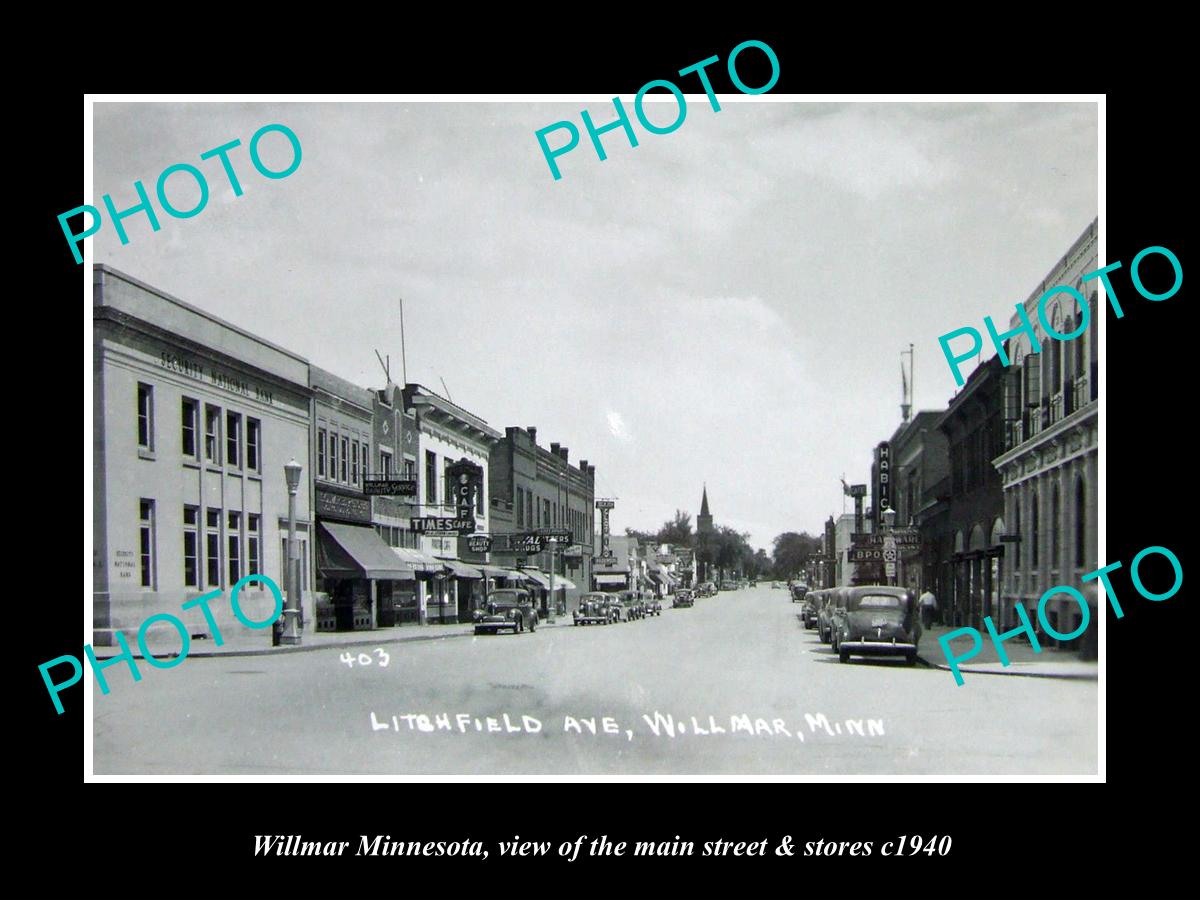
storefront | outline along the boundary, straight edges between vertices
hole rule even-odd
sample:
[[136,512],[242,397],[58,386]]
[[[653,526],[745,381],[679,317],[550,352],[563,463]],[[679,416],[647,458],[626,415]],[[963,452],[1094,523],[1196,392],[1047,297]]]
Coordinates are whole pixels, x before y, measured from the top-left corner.
[[393,582],[412,581],[413,572],[370,526],[323,522],[318,527],[318,566],[322,589],[329,599],[325,609],[319,610],[319,624],[327,631],[330,619],[336,631],[369,630],[375,628],[381,619],[380,608],[393,606]]

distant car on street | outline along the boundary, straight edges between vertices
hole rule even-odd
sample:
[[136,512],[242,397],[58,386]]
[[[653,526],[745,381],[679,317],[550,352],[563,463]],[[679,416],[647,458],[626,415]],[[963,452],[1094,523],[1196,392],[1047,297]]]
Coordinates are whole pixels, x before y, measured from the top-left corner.
[[690,608],[694,606],[694,601],[692,591],[687,589],[683,589],[676,591],[672,601],[672,608]]
[[645,615],[657,615],[661,616],[662,608],[661,600],[657,595],[652,593],[647,595],[644,602]]
[[575,626],[597,624],[606,625],[614,622],[614,616],[619,617],[619,610],[615,608],[611,601],[610,595],[600,592],[590,592],[581,596],[579,606],[573,613],[574,622]]
[[791,588],[791,598],[792,602],[802,602],[809,590],[808,586],[803,584],[793,584]]
[[699,586],[696,593],[696,596],[703,598],[715,596],[717,592],[716,585],[712,582],[702,582]]
[[914,594],[903,587],[868,585],[844,589],[834,620],[834,647],[842,663],[848,662],[851,655],[903,655],[910,666],[916,662],[921,630]]
[[819,590],[805,592],[805,596],[802,602],[802,609],[800,615],[804,625],[805,629],[811,629],[817,626],[817,618],[822,595],[823,591]]
[[538,617],[529,592],[518,589],[500,589],[492,592],[484,609],[474,611],[474,634],[494,634],[502,630],[510,630],[515,634],[523,632],[528,628],[531,633],[537,629]]
[[637,592],[630,590],[625,590],[618,593],[618,598],[622,608],[622,618],[625,622],[643,618],[645,615],[645,606],[644,602],[640,597]]

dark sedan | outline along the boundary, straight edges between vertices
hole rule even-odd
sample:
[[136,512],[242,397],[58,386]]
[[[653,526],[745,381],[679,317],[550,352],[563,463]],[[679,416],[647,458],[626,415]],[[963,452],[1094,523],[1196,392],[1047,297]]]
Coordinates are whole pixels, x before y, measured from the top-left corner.
[[492,592],[484,609],[476,610],[473,617],[475,635],[494,633],[504,630],[510,630],[515,634],[523,632],[527,629],[531,632],[535,631],[538,621],[537,612],[527,591],[516,589],[500,589]]
[[871,585],[846,588],[839,602],[834,624],[834,647],[843,663],[848,662],[851,655],[881,655],[904,656],[909,666],[916,662],[921,629],[912,592],[900,587]]

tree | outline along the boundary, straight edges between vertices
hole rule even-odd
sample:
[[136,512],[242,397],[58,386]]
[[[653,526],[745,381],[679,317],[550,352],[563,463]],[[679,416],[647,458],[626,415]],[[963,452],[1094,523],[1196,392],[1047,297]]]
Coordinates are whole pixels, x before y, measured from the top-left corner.
[[785,532],[774,539],[773,544],[774,574],[776,578],[783,579],[796,577],[804,572],[806,563],[809,557],[820,553],[821,539],[806,533]]
[[657,537],[658,543],[666,543],[690,548],[694,544],[690,514],[677,509],[673,520],[665,522],[659,531]]

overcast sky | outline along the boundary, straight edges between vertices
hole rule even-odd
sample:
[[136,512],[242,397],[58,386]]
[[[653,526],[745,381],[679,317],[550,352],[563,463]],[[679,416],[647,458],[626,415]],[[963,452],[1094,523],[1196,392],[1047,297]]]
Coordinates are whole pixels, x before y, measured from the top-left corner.
[[[597,466],[597,495],[618,497],[612,527],[655,528],[680,508],[696,515],[704,482],[716,522],[750,532],[755,547],[786,530],[819,532],[826,517],[844,509],[840,480],[867,482],[873,447],[900,424],[900,352],[915,344],[915,407],[942,409],[957,390],[936,338],[990,314],[1003,324],[1097,214],[1097,121],[1095,104],[808,104],[723,97],[717,114],[699,94],[678,131],[656,137],[634,122],[640,145],[632,149],[620,129],[602,136],[609,159],[600,162],[583,131],[579,147],[558,159],[564,177],[553,180],[534,135],[538,129],[588,109],[598,126],[614,118],[611,103],[95,104],[93,205],[109,192],[119,210],[137,203],[132,183],[140,178],[152,196],[159,172],[178,161],[199,166],[212,188],[207,209],[186,220],[160,214],[158,233],[139,215],[124,221],[131,241],[122,247],[109,221],[91,241],[96,259],[282,345],[367,388],[384,382],[373,349],[390,356],[394,380],[401,381],[399,298],[404,297],[409,379],[442,392],[495,427],[535,425],[543,447],[556,440]],[[269,122],[288,125],[303,143],[303,163],[287,178],[269,181],[253,169],[246,150],[252,133]],[[230,156],[245,193],[235,198],[216,158],[201,162],[199,154],[235,138],[243,142]],[[264,162],[281,169],[290,159],[285,138],[273,133],[261,143]],[[167,195],[182,210],[194,205],[197,190],[175,174]],[[649,112],[652,122],[670,122],[672,102]]]

